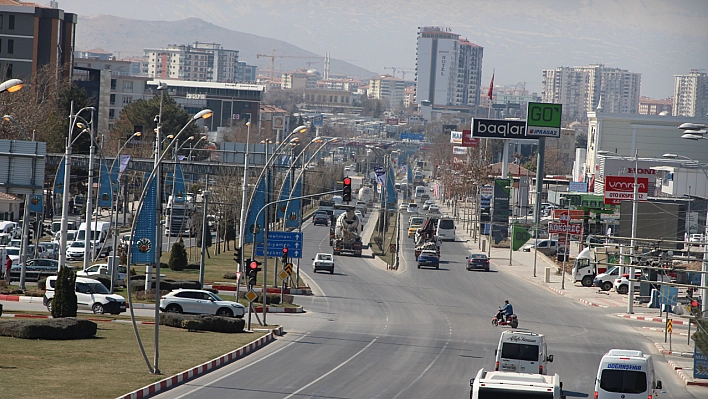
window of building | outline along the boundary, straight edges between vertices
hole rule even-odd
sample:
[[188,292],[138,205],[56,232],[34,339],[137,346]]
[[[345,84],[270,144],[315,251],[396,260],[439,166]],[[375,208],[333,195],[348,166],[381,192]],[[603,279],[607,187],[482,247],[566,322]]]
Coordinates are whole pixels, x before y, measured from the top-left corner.
[[111,90],[115,90],[116,89],[117,81],[116,79],[111,79]]
[[113,120],[114,118],[115,120],[115,109],[109,109],[109,119]]
[[123,89],[126,90],[132,90],[133,88],[133,82],[128,80],[123,82]]
[[9,15],[8,25],[8,29],[13,30],[15,29],[15,16],[13,15]]
[[0,14],[0,29],[4,28],[3,27],[4,14],[3,16],[3,14]]
[[131,96],[123,96],[123,105],[127,105],[131,103],[132,103],[133,97]]
[[110,105],[115,105],[116,95],[114,94],[110,94]]
[[13,64],[7,64],[6,69],[6,78],[9,79],[13,77]]
[[14,39],[8,39],[7,48],[7,53],[10,54],[14,54]]

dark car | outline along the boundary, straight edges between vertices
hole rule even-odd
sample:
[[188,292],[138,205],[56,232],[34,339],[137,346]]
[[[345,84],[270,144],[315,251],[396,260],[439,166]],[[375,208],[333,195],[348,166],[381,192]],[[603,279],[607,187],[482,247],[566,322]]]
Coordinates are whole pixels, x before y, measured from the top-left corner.
[[329,216],[325,213],[316,213],[313,217],[313,225],[321,225],[328,226],[329,222]]
[[427,250],[423,250],[418,257],[418,270],[423,266],[432,267],[439,269],[439,258],[435,251]]
[[483,270],[487,273],[490,269],[490,262],[488,257],[484,254],[470,254],[470,256],[466,258],[468,260],[467,265],[467,271],[476,270]]
[[[25,269],[25,281],[38,281],[42,278],[54,275],[57,273],[59,264],[57,260],[47,259],[29,259]],[[10,268],[10,281],[20,281],[21,273],[21,265],[16,265]]]

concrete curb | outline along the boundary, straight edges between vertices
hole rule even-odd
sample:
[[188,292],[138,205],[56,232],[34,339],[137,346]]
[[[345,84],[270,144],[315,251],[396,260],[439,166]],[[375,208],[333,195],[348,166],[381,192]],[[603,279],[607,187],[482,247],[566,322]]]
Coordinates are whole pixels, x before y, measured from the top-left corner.
[[23,296],[13,295],[8,295],[0,294],[0,301],[16,302],[29,303],[42,303],[43,299],[42,297]]
[[[666,324],[666,319],[661,317],[635,316],[635,315],[615,314],[615,316],[634,320],[654,322],[658,322]],[[679,319],[672,319],[673,325],[688,325],[690,322]]]
[[[662,328],[650,327],[643,327],[641,328],[649,330],[651,331],[663,333],[664,331],[664,329]],[[675,335],[688,336],[688,333],[680,332],[674,332],[673,334]]]
[[685,370],[681,369],[677,369],[675,370],[679,376],[683,381],[685,385],[696,386],[708,387],[708,381],[695,381]]
[[[304,309],[302,307],[294,308],[280,308],[268,307],[267,309],[267,313],[304,313]],[[262,313],[263,309],[262,307],[258,307],[254,309],[256,313]]]
[[[2,317],[15,318],[20,318],[43,319],[48,319],[53,317],[49,315],[42,315],[20,314],[7,314],[3,313]],[[122,320],[118,319],[110,320],[94,318],[88,318],[86,319],[95,322],[107,322],[128,323],[132,322],[129,320]],[[150,325],[154,325],[154,322],[140,321],[136,321],[136,324]]]
[[[284,293],[294,295],[312,295],[312,291],[310,288],[302,289],[293,289],[287,288]],[[224,291],[235,292],[237,289],[237,287],[232,285],[218,284],[214,284],[209,287],[220,291]],[[280,294],[280,288],[275,288],[270,287],[266,288],[266,292],[273,294]]]
[[577,298],[578,301],[589,306],[604,308],[608,308],[609,307],[608,305],[598,304],[594,302],[581,298]]
[[661,343],[657,343],[655,342],[654,344],[658,351],[663,354],[677,356],[685,358],[694,358],[694,353],[692,352],[675,352],[668,350],[662,348]]
[[219,357],[190,369],[126,394],[118,397],[118,399],[136,399],[147,398],[170,389],[195,378],[199,377],[245,356],[259,349],[274,340],[274,335],[282,335],[283,331],[281,326],[268,334],[234,351],[225,354]]

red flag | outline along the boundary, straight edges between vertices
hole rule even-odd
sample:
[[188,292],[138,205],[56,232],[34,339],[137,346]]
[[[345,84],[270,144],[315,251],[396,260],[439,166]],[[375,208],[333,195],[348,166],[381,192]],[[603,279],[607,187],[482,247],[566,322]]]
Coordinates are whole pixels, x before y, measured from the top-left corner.
[[491,101],[493,97],[493,96],[494,74],[494,71],[492,76],[489,88],[487,95],[487,96]]

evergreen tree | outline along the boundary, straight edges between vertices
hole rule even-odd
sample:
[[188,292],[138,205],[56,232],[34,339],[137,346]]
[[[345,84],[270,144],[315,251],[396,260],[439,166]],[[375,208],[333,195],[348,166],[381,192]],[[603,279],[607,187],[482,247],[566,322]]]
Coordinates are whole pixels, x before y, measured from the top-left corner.
[[185,269],[188,262],[187,257],[187,253],[184,244],[183,240],[181,239],[173,244],[169,261],[169,269],[176,271],[181,271]]
[[52,301],[52,317],[56,318],[71,317],[76,317],[77,313],[77,299],[75,289],[75,283],[76,277],[75,273],[70,267],[62,266],[59,270],[57,277],[54,297]]

